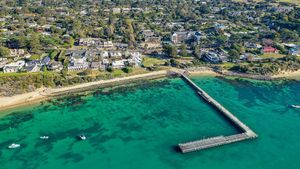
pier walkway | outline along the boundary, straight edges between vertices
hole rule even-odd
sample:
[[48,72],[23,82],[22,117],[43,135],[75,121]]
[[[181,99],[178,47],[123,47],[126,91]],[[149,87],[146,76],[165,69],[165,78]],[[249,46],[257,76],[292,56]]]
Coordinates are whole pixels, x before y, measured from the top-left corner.
[[232,122],[243,131],[243,132],[244,133],[227,136],[220,136],[204,139],[199,140],[185,143],[179,144],[179,147],[183,153],[185,153],[200,150],[209,148],[222,145],[240,141],[248,139],[256,138],[257,134],[253,131],[230,112],[214,99],[198,86],[184,74],[181,74],[181,77],[189,83],[197,92],[200,96],[215,108]]

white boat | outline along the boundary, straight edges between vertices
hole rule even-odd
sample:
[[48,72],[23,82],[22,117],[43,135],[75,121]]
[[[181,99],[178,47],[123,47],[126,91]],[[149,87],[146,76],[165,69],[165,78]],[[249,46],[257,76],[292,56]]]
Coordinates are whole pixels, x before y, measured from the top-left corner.
[[41,136],[40,139],[44,140],[49,139],[49,136]]
[[300,105],[291,105],[292,108],[295,108],[300,109]]
[[82,134],[78,136],[80,138],[78,139],[85,140],[86,140],[86,136]]
[[13,143],[7,147],[10,149],[13,149],[18,148],[22,145]]

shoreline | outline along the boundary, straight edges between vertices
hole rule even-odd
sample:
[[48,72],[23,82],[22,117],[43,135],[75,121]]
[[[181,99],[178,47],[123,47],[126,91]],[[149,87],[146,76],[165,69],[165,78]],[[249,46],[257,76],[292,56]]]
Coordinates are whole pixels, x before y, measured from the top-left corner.
[[285,79],[292,80],[300,80],[300,70],[292,72],[290,72],[285,71],[278,73],[280,74],[270,75],[261,75],[249,74],[236,72],[230,71],[216,71],[217,74],[223,76],[235,77],[244,78],[252,79],[257,80],[262,80],[266,81],[279,80]]
[[298,71],[292,71],[294,72],[288,71],[284,71],[279,74],[271,76],[276,79],[280,78],[293,79],[300,80],[300,70],[296,70]]
[[151,72],[149,73],[129,76],[125,77],[117,78],[106,80],[102,80],[69,86],[64,87],[60,88],[40,88],[33,92],[21,94],[9,97],[0,97],[0,111],[6,111],[15,108],[19,107],[32,105],[40,103],[42,101],[50,99],[57,96],[66,95],[73,93],[84,91],[98,87],[105,87],[114,86],[119,84],[130,83],[140,80],[153,79],[159,78],[166,77],[168,72],[167,70],[163,70],[161,71]]
[[[162,70],[148,73],[135,75],[124,77],[117,78],[106,80],[102,80],[69,86],[64,87],[60,88],[40,88],[33,92],[21,94],[9,97],[0,97],[0,111],[4,112],[8,110],[24,106],[28,106],[38,104],[43,101],[59,96],[66,95],[87,90],[92,89],[99,87],[107,87],[114,86],[127,83],[131,83],[140,80],[147,80],[160,78],[167,77],[169,70]],[[196,69],[188,70],[191,75],[196,76],[228,76],[246,78],[260,80],[276,80],[285,78],[288,79],[293,79],[297,78],[300,79],[300,71],[290,72],[284,72],[280,74],[271,76],[256,75],[252,75],[240,73],[226,71],[220,72],[205,68]],[[175,71],[183,71],[185,70],[179,69],[172,70]]]

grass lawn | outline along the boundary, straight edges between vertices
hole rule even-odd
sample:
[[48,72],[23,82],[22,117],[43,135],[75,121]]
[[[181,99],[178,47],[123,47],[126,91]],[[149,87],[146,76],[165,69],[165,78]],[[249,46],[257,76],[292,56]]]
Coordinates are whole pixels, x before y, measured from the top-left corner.
[[226,62],[219,65],[222,66],[223,69],[229,69],[235,66],[237,64],[230,62]]
[[37,60],[41,59],[41,55],[39,54],[33,54],[30,58],[30,60]]
[[28,75],[36,75],[40,74],[43,75],[41,74],[48,75],[50,74],[55,75],[60,73],[52,71],[48,71],[46,72],[19,72],[21,73],[17,72],[5,73],[0,73],[0,77],[7,77],[9,76],[14,77]]
[[260,56],[263,58],[276,58],[274,59],[278,58],[282,58],[286,56],[287,55],[272,53],[266,53]]
[[157,65],[162,65],[166,62],[164,60],[155,58],[146,57],[143,59],[143,63],[142,63],[144,67],[151,67]]
[[115,77],[120,76],[125,73],[120,69],[116,69],[114,71],[113,69],[112,75]]

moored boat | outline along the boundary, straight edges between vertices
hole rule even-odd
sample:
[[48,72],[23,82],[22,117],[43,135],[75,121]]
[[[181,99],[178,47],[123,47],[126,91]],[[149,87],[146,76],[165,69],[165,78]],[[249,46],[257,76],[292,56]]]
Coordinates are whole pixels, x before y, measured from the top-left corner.
[[22,145],[13,143],[7,147],[10,149],[13,149],[18,148]]
[[49,139],[49,136],[41,136],[40,139],[44,140]]
[[292,105],[289,107],[300,109],[300,105]]
[[82,134],[77,137],[81,140],[86,140],[86,136],[83,134]]

